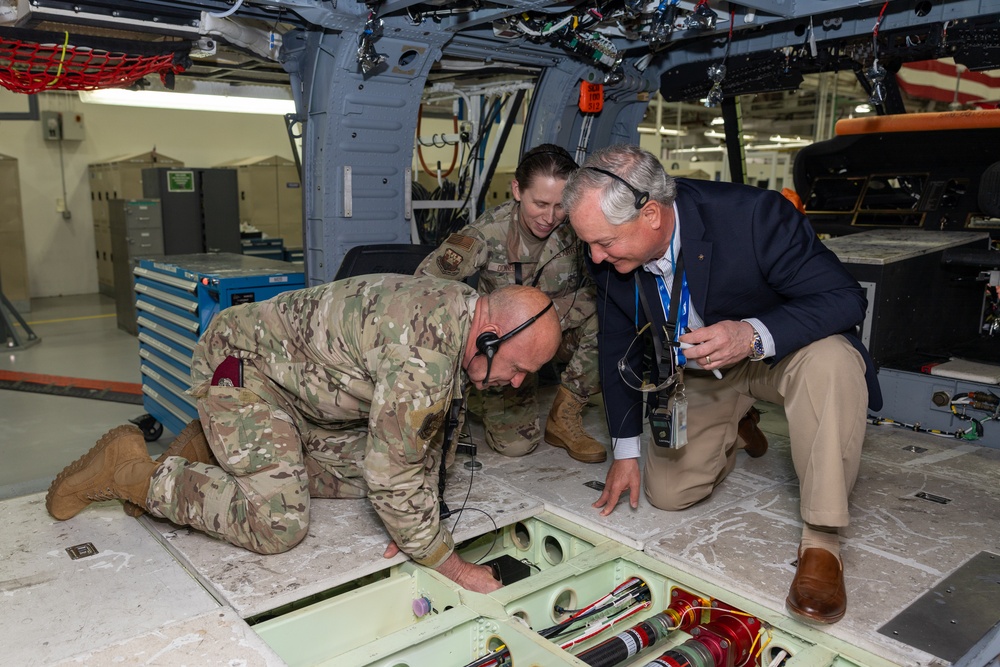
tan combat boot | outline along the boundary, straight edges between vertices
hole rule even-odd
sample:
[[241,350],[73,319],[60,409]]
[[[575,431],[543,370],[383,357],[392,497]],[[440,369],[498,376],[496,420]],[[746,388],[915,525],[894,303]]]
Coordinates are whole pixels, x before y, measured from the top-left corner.
[[152,476],[158,465],[149,456],[142,432],[134,424],[117,427],[106,433],[88,453],[64,469],[56,478],[50,487],[46,496],[46,509],[56,520],[66,520],[76,515],[92,502],[113,499],[127,500],[143,508],[147,507],[147,496]]
[[581,403],[565,386],[560,386],[547,419],[544,440],[551,445],[566,449],[572,458],[582,462],[598,463],[606,460],[606,447],[587,434],[583,427],[581,412],[586,402]]
[[[156,459],[156,463],[163,463],[168,457],[179,456],[191,462],[203,463],[217,466],[217,461],[209,448],[200,419],[194,419],[177,435],[169,447]],[[126,500],[124,504],[124,510],[127,515],[137,518],[146,512],[143,508]]]

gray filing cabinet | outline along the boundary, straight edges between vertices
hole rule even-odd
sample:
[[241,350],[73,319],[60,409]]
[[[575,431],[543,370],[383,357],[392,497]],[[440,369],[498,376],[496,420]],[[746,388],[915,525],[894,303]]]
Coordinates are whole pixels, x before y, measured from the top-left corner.
[[134,335],[138,333],[136,319],[135,297],[132,272],[139,259],[165,254],[160,201],[151,199],[139,200],[111,199],[108,203],[114,278],[114,292],[118,327]]
[[199,253],[241,253],[239,205],[236,171],[230,169],[180,168],[151,168],[142,170],[143,197],[161,201],[163,223],[165,255]]

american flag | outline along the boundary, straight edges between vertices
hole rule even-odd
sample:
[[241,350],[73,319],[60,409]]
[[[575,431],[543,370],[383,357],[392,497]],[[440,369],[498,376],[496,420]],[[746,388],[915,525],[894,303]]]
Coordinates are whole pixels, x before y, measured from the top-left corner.
[[902,90],[911,97],[938,101],[961,106],[972,106],[986,108],[997,108],[1000,103],[1000,70],[974,72],[950,58],[915,62],[904,64],[896,76]]

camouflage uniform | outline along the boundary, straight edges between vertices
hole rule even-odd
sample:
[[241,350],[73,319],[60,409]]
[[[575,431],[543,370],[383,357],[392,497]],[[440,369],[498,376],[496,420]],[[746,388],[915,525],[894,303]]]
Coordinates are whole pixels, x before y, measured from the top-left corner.
[[[295,546],[307,533],[310,498],[369,498],[395,543],[416,562],[435,568],[453,552],[453,538],[439,522],[437,485],[444,424],[452,398],[461,398],[466,378],[461,365],[477,297],[467,285],[433,279],[390,275],[360,277],[279,295],[267,301],[228,308],[216,317],[194,350],[191,394],[198,397],[199,416],[219,467],[168,457],[154,475],[147,498],[150,512],[260,553],[277,553]],[[211,386],[212,373],[228,355],[243,359],[243,387]]]
[[[471,224],[451,235],[421,263],[416,273],[458,280],[479,274],[478,290],[480,294],[488,294],[503,286],[519,283],[536,286],[552,299],[559,315],[563,333],[563,342],[555,358],[569,362],[561,377],[561,384],[583,402],[599,391],[595,292],[588,273],[583,266],[583,247],[568,222],[556,228],[548,238],[536,262],[528,257],[515,258],[523,265],[521,279],[517,281],[517,267],[509,255],[512,236],[518,233],[517,202],[509,201],[485,213]],[[487,432],[486,440],[493,449],[509,456],[521,456],[534,450],[541,440],[537,394],[537,376],[531,375],[518,389],[510,386],[472,393],[469,409],[482,415]]]

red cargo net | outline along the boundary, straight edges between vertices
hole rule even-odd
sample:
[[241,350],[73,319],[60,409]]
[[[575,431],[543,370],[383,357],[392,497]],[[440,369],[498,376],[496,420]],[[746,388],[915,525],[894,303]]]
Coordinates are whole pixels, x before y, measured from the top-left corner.
[[155,73],[160,75],[161,81],[169,87],[168,80],[176,73],[184,71],[189,45],[181,42],[127,42],[123,40],[89,39],[90,45],[83,45],[84,38],[66,33],[49,33],[31,30],[5,29],[0,31],[0,85],[16,93],[34,94],[48,90],[91,90],[128,86],[144,76]]

